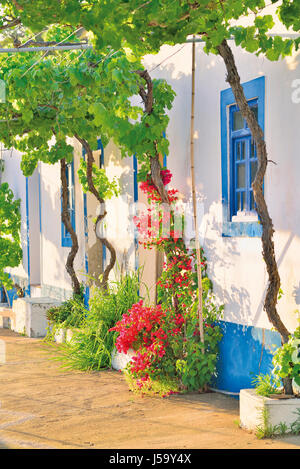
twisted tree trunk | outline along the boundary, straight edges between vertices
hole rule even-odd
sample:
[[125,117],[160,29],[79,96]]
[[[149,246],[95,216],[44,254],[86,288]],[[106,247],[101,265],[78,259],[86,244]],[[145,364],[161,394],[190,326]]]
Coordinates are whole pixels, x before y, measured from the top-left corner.
[[[253,189],[254,198],[262,227],[262,241],[263,257],[266,265],[269,281],[264,304],[264,308],[271,323],[279,333],[283,344],[288,341],[290,334],[286,327],[283,323],[277,311],[277,303],[280,286],[280,278],[277,265],[273,237],[274,230],[272,220],[269,214],[267,205],[264,197],[263,184],[268,162],[268,157],[263,132],[247,102],[237,69],[233,54],[226,40],[224,40],[218,48],[218,52],[223,59],[226,67],[227,73],[226,81],[230,84],[238,106],[251,131],[252,136],[256,145],[258,163],[258,167],[256,175],[252,185]],[[283,382],[286,394],[293,394],[292,383],[290,379],[285,379]]]
[[97,238],[101,241],[102,245],[106,247],[110,253],[110,260],[108,264],[104,270],[101,283],[102,287],[106,289],[108,284],[109,275],[115,264],[116,260],[116,252],[114,248],[110,242],[105,238],[99,235],[98,229],[102,221],[107,214],[105,206],[105,200],[100,197],[99,193],[96,188],[93,181],[93,168],[94,158],[93,153],[88,142],[84,139],[77,135],[74,136],[81,144],[86,151],[87,159],[87,179],[89,190],[96,198],[100,205],[100,212],[96,219],[94,226],[94,231]]
[[62,221],[66,229],[70,234],[72,242],[72,246],[67,258],[66,269],[71,278],[73,290],[74,294],[80,294],[80,283],[76,275],[74,267],[74,260],[79,249],[78,240],[76,233],[73,228],[70,218],[68,208],[68,187],[66,173],[67,165],[65,159],[61,159],[60,164],[60,174],[62,189],[62,216],[61,214]]

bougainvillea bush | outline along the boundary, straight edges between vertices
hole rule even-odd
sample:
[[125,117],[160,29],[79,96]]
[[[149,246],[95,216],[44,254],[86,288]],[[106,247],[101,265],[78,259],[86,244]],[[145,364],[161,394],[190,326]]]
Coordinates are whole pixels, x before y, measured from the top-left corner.
[[[157,283],[157,305],[152,307],[144,305],[142,300],[134,305],[111,330],[118,332],[116,347],[119,352],[127,353],[129,349],[135,350],[135,355],[125,370],[125,375],[131,389],[145,393],[154,393],[164,396],[177,392],[197,390],[206,390],[216,372],[216,365],[218,354],[218,344],[222,336],[218,321],[222,315],[223,307],[216,306],[212,292],[212,285],[207,275],[207,265],[203,250],[201,249],[203,294],[204,344],[200,341],[199,322],[197,311],[197,282],[195,252],[187,248],[183,240],[184,226],[184,216],[180,217],[183,226],[179,226],[176,213],[177,191],[173,189],[168,189],[170,205],[167,210],[163,210],[158,192],[148,176],[140,187],[147,195],[151,207],[136,217],[135,222],[139,232],[140,242],[147,250],[155,247],[164,253],[165,257],[163,272]],[[162,178],[165,185],[171,181],[171,173],[167,170],[162,170]]]

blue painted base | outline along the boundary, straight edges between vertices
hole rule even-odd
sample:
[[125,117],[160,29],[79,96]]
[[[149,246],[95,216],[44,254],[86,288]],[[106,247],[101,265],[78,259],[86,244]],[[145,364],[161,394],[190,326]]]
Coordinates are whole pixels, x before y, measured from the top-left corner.
[[84,294],[84,305],[87,310],[89,310],[89,306],[90,292],[90,288],[87,286],[86,286]]
[[217,367],[217,377],[212,384],[214,388],[228,392],[237,393],[242,389],[249,388],[253,388],[252,382],[253,378],[259,374],[268,374],[272,369],[272,358],[276,349],[281,346],[280,335],[276,332],[260,328],[245,326],[225,321],[221,321],[221,326],[223,333],[223,337],[219,346],[220,354]]

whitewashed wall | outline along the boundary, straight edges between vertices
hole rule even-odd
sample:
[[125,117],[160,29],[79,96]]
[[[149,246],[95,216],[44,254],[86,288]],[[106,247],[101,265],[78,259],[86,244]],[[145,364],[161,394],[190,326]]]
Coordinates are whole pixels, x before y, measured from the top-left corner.
[[132,222],[133,212],[134,194],[133,157],[122,158],[120,152],[111,141],[104,150],[104,165],[107,175],[110,180],[117,179],[119,183],[120,193],[117,197],[114,197],[106,202],[107,214],[106,220],[107,230],[107,239],[112,243],[116,250],[117,260],[116,265],[111,277],[118,277],[120,270],[134,270],[135,266],[135,251],[133,239],[133,226]]

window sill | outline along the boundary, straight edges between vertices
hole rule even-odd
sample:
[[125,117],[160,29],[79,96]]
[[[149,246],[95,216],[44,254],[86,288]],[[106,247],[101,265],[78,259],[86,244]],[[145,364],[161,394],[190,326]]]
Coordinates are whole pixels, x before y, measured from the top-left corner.
[[234,223],[258,223],[258,216],[256,213],[246,212],[238,212],[237,215],[233,216],[232,217],[231,222]]
[[256,218],[256,221],[250,221],[248,217],[243,217],[243,221],[237,221],[223,222],[222,237],[261,237],[262,233],[262,227],[259,221]]

